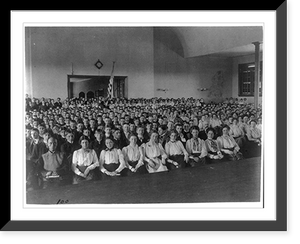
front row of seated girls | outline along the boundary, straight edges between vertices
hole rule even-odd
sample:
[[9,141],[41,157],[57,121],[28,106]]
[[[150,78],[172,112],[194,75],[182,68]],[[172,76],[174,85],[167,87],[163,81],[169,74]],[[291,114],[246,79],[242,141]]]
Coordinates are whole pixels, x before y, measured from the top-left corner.
[[191,130],[192,138],[187,141],[185,147],[179,139],[177,130],[171,131],[170,136],[170,140],[166,143],[164,149],[158,139],[159,137],[158,132],[153,131],[148,142],[138,146],[137,141],[137,137],[134,133],[129,136],[130,144],[121,150],[114,147],[114,140],[108,137],[105,140],[105,149],[100,152],[99,159],[95,150],[90,148],[89,143],[89,137],[83,136],[79,140],[81,148],[73,152],[71,166],[64,153],[56,151],[57,140],[51,136],[48,140],[48,152],[42,155],[39,164],[40,168],[39,172],[43,182],[51,183],[72,178],[73,184],[77,184],[83,181],[102,179],[120,176],[129,176],[135,174],[141,174],[161,172],[172,170],[178,168],[193,167],[225,159],[228,160],[241,160],[243,156],[238,145],[232,136],[228,135],[229,129],[227,125],[222,128],[222,135],[216,139],[214,129],[210,127],[206,132],[208,138],[204,141],[198,137],[199,129],[196,125]]

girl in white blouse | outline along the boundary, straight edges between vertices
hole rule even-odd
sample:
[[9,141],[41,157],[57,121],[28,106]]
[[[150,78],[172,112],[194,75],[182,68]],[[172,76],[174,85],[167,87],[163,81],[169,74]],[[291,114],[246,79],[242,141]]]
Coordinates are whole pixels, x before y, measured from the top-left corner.
[[247,132],[247,136],[248,140],[256,143],[259,144],[261,143],[261,130],[257,128],[257,124],[255,120],[251,120],[250,122],[250,126],[248,128]]
[[134,133],[129,136],[129,140],[130,144],[122,149],[122,153],[123,153],[126,166],[130,171],[134,173],[138,172],[140,174],[148,173],[148,172],[144,164],[144,157],[142,147],[139,147],[137,143],[137,137]]
[[158,141],[158,132],[154,131],[153,131],[150,136],[150,141],[145,144],[144,151],[145,158],[146,164],[146,169],[147,169],[149,173],[153,173],[165,171],[168,171],[166,164],[167,155],[164,150],[162,146]]
[[72,159],[72,169],[75,174],[74,175],[73,180],[73,184],[76,184],[80,182],[80,181],[96,179],[97,176],[96,171],[93,170],[97,167],[99,167],[99,163],[98,158],[95,151],[93,149],[89,149],[89,140],[86,136],[82,136],[79,140],[80,146],[81,144],[81,149],[74,151]]
[[261,130],[257,128],[257,124],[255,120],[251,120],[246,135],[248,140],[247,141],[245,147],[245,157],[256,157],[261,156],[261,146],[262,142],[261,139],[262,135],[261,134]]
[[198,137],[199,133],[199,129],[197,126],[193,126],[191,129],[192,138],[187,141],[186,146],[186,151],[188,152],[189,156],[189,164],[191,167],[195,167],[197,165],[202,165],[206,163],[206,161],[205,159],[207,155],[207,150],[204,141]]
[[233,118],[232,122],[233,123],[229,125],[230,128],[229,135],[233,137],[241,149],[242,147],[243,149],[245,142],[245,135],[243,130],[238,124],[238,120],[237,118]]
[[262,118],[258,118],[256,127],[261,131],[262,131]]
[[206,121],[208,124],[207,118],[203,115],[202,115],[200,120],[199,121],[198,126],[200,131],[204,130],[204,122]]
[[209,126],[213,128],[218,127],[220,127],[222,124],[220,120],[217,116],[216,114],[213,114],[211,119],[209,121]]
[[222,136],[218,137],[217,140],[220,146],[221,150],[224,155],[226,159],[233,160],[239,160],[243,158],[243,156],[241,152],[240,153],[240,148],[232,136],[229,135],[229,132],[230,128],[228,125],[224,125],[222,129]]
[[177,139],[178,135],[177,131],[173,130],[170,135],[170,141],[165,144],[165,151],[168,156],[167,163],[168,170],[169,169],[180,168],[184,168],[188,162],[189,156],[188,152],[186,150],[183,145],[181,141]]
[[110,138],[106,138],[105,141],[106,149],[101,151],[99,159],[100,169],[100,170],[103,174],[103,177],[110,176],[126,176],[127,174],[126,166],[125,162],[124,157],[120,149],[114,148],[114,141]]
[[213,128],[208,128],[206,132],[207,134],[207,139],[205,140],[205,144],[208,152],[207,156],[209,163],[214,163],[216,159],[217,160],[223,159],[224,157],[221,151],[220,146],[217,141],[217,140],[214,139],[215,131]]

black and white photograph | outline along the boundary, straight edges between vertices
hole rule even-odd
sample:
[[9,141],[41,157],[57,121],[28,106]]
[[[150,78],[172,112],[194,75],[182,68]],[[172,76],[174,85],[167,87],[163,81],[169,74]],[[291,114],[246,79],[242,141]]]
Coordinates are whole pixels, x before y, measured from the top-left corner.
[[25,26],[25,106],[26,150],[26,204],[128,204],[238,202],[261,202],[263,130],[263,25],[253,26],[109,26],[78,27]]
[[11,154],[11,184],[11,218],[18,229],[59,230],[187,230],[248,230],[250,224],[254,229],[285,228],[282,217],[285,213],[278,201],[282,170],[285,164],[278,168],[278,138],[279,132],[278,99],[278,45],[280,40],[276,34],[276,11],[206,12],[188,11],[184,12],[126,11],[44,11],[30,12],[14,12],[12,38],[15,42],[12,51],[12,77],[14,89],[12,104],[13,109],[12,118],[13,124],[22,123],[11,131],[13,150]]

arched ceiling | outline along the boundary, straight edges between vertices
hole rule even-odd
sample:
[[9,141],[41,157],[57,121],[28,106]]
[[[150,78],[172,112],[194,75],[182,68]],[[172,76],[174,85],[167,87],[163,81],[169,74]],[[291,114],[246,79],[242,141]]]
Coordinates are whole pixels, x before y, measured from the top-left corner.
[[197,57],[207,55],[215,56],[232,57],[246,55],[254,53],[254,47],[253,42],[263,42],[263,28],[260,26],[227,26],[223,27],[219,26],[217,27],[213,26],[207,27],[177,27],[158,27],[154,28],[155,37],[161,41],[171,49],[177,52],[177,53],[185,58]]

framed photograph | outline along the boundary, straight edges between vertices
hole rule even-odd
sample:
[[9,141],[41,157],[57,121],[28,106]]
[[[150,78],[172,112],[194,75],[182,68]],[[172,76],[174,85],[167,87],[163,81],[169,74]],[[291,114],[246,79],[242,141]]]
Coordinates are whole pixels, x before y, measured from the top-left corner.
[[[150,231],[287,231],[287,127],[286,123],[287,87],[287,38],[288,2],[284,1],[271,11],[225,12],[184,12],[125,12],[12,12],[12,116],[11,201],[11,217],[0,231]],[[115,113],[116,120],[127,117],[129,125],[130,112],[151,121],[165,117],[175,125],[186,125],[191,133],[189,138],[180,137],[180,132],[175,132],[184,148],[182,156],[184,166],[172,168],[172,163],[181,157],[171,157],[171,132],[168,140],[159,142],[165,153],[155,157],[150,152],[155,145],[150,143],[153,130],[141,152],[147,174],[122,177],[125,169],[118,167],[112,169],[121,175],[107,181],[97,180],[47,189],[27,187],[28,175],[24,165],[27,158],[25,128],[27,112],[38,119],[39,113],[32,109],[26,110],[25,93],[34,98],[63,98],[62,108],[54,109],[53,121],[62,117],[76,106],[81,106],[77,113],[89,119],[107,113],[107,119],[111,118],[109,111]],[[235,112],[241,116],[261,118],[261,154],[257,157],[247,156],[248,151],[239,152],[238,140],[232,136],[236,146],[225,147],[223,139],[224,127]],[[213,122],[213,115],[220,116],[220,127],[209,124],[214,129],[220,152],[214,154],[207,144],[199,145],[210,139],[204,123],[200,125],[202,115]],[[40,157],[36,164],[44,170],[54,170],[46,163],[63,156],[48,146],[49,155]],[[99,169],[95,175],[101,175],[108,171],[105,165],[106,153],[113,153],[107,144],[98,153]],[[82,164],[85,170],[73,170],[77,177],[90,173],[95,168]],[[124,157],[119,164],[128,165],[126,175],[136,164]],[[189,146],[188,140],[194,138],[192,133],[199,133],[200,143]],[[82,153],[78,158],[78,162],[92,160],[92,156]],[[73,153],[66,161],[71,169],[75,161]],[[228,160],[210,163],[208,154],[212,160],[226,156]],[[116,154],[125,153],[123,147],[115,148]],[[200,164],[203,156],[208,160],[201,166],[194,166]],[[67,141],[67,132],[63,129],[63,140]],[[150,162],[155,162],[157,167],[152,171]],[[76,120],[76,109],[71,116]],[[197,132],[192,132],[193,126],[197,127]],[[65,127],[66,119],[59,128]],[[59,180],[64,171],[59,171]],[[66,96],[68,105],[64,108]],[[42,172],[39,179],[43,182]]]

